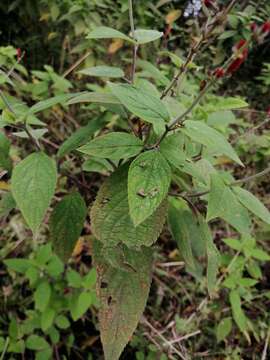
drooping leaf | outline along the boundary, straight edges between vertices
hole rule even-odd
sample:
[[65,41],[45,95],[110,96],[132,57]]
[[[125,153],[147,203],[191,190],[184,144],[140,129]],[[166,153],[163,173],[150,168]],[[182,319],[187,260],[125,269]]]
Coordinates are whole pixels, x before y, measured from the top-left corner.
[[232,191],[223,181],[218,174],[213,173],[211,176],[211,189],[209,197],[208,207],[207,212],[207,220],[209,221],[217,217],[219,217],[223,219],[233,226],[235,229],[241,233],[249,233],[251,225],[250,219],[247,211],[239,202],[236,196]]
[[57,175],[55,162],[44,153],[38,152],[30,155],[18,164],[13,171],[11,181],[11,186],[12,194],[18,207],[21,211],[26,221],[33,232],[36,232],[40,225],[44,217],[46,211],[54,194],[57,179]]
[[171,179],[171,172],[170,167],[166,160],[160,152],[156,150],[151,150],[139,155],[132,163],[129,169],[128,180],[128,190],[129,212],[135,226],[140,224],[153,214],[153,213],[158,207],[167,195]]
[[163,131],[165,127],[165,123],[169,121],[170,117],[168,112],[165,106],[160,99],[150,94],[142,89],[138,89],[132,85],[126,84],[114,84],[110,83],[109,86],[112,92],[118,99],[130,112],[139,117],[143,120],[152,124],[154,128],[155,132],[159,133]]
[[100,65],[102,66],[97,66],[85,69],[79,71],[80,74],[86,75],[94,77],[102,77],[117,78],[121,78],[125,76],[125,75],[122,69],[120,68],[108,66],[104,66]]
[[102,118],[98,118],[89,122],[86,126],[80,128],[71,135],[68,139],[63,142],[58,150],[57,155],[59,158],[64,156],[81,146],[91,138],[97,130],[98,130],[103,126],[104,122]]
[[87,208],[83,199],[79,193],[71,193],[73,194],[66,195],[56,206],[51,216],[50,223],[50,233],[52,242],[56,253],[63,261],[67,261],[71,255],[75,245],[81,233],[87,213]]
[[89,39],[110,39],[108,38],[121,39],[133,43],[136,42],[129,37],[119,31],[109,27],[101,26],[96,28],[89,33],[86,38]]
[[218,250],[213,240],[213,238],[210,230],[205,220],[201,216],[200,220],[200,224],[201,236],[204,237],[204,242],[206,247],[207,261],[207,285],[210,296],[212,295],[216,288],[217,278],[218,273],[220,264],[220,255]]
[[78,149],[80,152],[97,157],[102,158],[106,158],[114,160],[119,160],[123,158],[127,159],[136,155],[142,150],[143,146],[143,142],[138,138],[133,135],[127,133],[121,132],[113,132],[97,137],[88,143]]
[[115,105],[121,104],[117,97],[112,94],[107,93],[91,92],[85,92],[80,95],[74,97],[67,102],[67,106],[68,105],[79,103],[89,103],[108,104],[117,104]]
[[197,241],[201,241],[200,234],[196,228],[197,226],[193,219],[192,215],[190,213],[187,209],[183,208],[177,199],[170,199],[170,203],[168,215],[168,220],[170,231],[179,248],[181,256],[182,256],[187,266],[188,271],[189,271],[196,276],[197,271],[196,264],[196,260],[192,248],[192,239],[195,235]]
[[233,318],[240,330],[244,333],[247,329],[247,318],[243,311],[241,304],[241,299],[237,290],[232,290],[229,295],[229,298],[232,310]]
[[185,122],[185,126],[182,131],[189,137],[193,140],[199,143],[204,145],[212,151],[220,155],[224,155],[238,163],[238,164],[243,165],[243,164],[236,153],[232,147],[221,133],[202,122],[198,121],[189,120]]
[[270,213],[269,211],[260,200],[251,193],[248,191],[240,187],[234,187],[233,190],[236,194],[238,199],[247,209],[258,217],[265,222],[270,225]]
[[151,42],[156,40],[162,37],[163,35],[163,33],[155,30],[151,30],[140,29],[136,30],[135,31],[135,39],[138,44],[143,44]]
[[136,227],[134,225],[129,214],[127,183],[128,169],[128,165],[122,167],[110,176],[101,187],[98,194],[95,202],[91,210],[91,216],[92,230],[95,237],[107,246],[115,246],[120,243],[124,243],[129,247],[138,248],[143,245],[149,246],[156,241],[162,229],[165,222],[167,207],[167,203],[166,198],[154,213],[143,223]]
[[102,255],[102,248],[100,242],[94,241],[93,251],[94,263],[98,273],[97,292],[100,301],[99,316],[101,339],[105,355],[105,360],[118,360],[122,352],[136,328],[145,307],[151,282],[152,252],[150,248],[143,248],[139,251],[131,250],[124,246],[125,256],[133,271],[126,271],[110,266]]

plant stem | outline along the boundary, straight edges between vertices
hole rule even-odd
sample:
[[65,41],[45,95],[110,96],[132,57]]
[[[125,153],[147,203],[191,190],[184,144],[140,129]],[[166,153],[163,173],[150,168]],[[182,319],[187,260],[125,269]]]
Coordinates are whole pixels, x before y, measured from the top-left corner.
[[[137,53],[138,49],[138,45],[136,43],[134,44],[133,53],[132,67],[131,76],[131,83],[135,82],[134,81],[136,70]],[[135,28],[134,24],[133,7],[133,1],[131,0],[129,0],[129,15],[131,31],[133,40],[135,40]]]

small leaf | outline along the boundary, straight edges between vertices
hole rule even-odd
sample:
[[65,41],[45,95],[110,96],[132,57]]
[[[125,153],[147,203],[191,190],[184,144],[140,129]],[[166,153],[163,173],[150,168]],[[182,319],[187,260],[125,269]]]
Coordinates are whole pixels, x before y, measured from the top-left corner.
[[153,214],[143,223],[139,226],[135,227],[129,215],[128,196],[127,186],[128,166],[126,165],[120,168],[107,179],[101,187],[91,211],[91,216],[92,230],[95,237],[107,246],[114,246],[120,243],[125,243],[128,247],[137,248],[143,245],[150,246],[156,241],[163,227],[166,218],[167,206],[166,198]]
[[44,217],[46,211],[54,194],[57,179],[57,175],[55,162],[42,152],[34,153],[30,155],[18,164],[13,171],[11,181],[11,188],[13,196],[26,221],[34,233],[36,232],[40,225]]
[[270,255],[264,251],[260,249],[253,249],[252,252],[252,257],[258,260],[265,261],[269,261],[270,259]]
[[268,224],[270,225],[270,213],[269,211],[260,200],[251,193],[248,191],[239,187],[234,187],[233,189],[237,196],[239,201],[250,211],[257,216],[262,220]]
[[4,169],[10,172],[12,168],[12,162],[9,155],[10,147],[10,142],[8,138],[1,132],[0,133],[0,168]]
[[145,307],[151,282],[152,254],[152,250],[148,248],[142,248],[140,251],[130,250],[124,246],[125,257],[133,270],[134,271],[124,271],[110,266],[102,255],[102,250],[101,243],[94,241],[93,251],[94,263],[98,273],[97,294],[100,301],[99,316],[101,339],[105,355],[105,360],[118,360],[124,348],[129,341],[136,328]]
[[50,223],[50,233],[52,242],[56,253],[63,261],[67,261],[71,255],[75,245],[81,233],[87,213],[87,209],[85,203],[83,199],[79,193],[71,193],[73,194],[66,195],[56,206],[51,216]]
[[231,318],[225,318],[221,320],[217,327],[216,333],[217,341],[217,342],[221,342],[221,341],[225,340],[230,333],[232,329],[232,322]]
[[88,34],[86,38],[89,39],[109,39],[107,38],[121,39],[134,43],[134,40],[133,40],[129,37],[115,29],[103,26],[96,28]]
[[215,105],[215,109],[219,111],[224,110],[230,110],[242,108],[250,106],[249,105],[249,104],[240,98],[234,97],[221,97],[216,101]]
[[113,168],[111,164],[105,159],[95,157],[91,157],[91,158],[87,160],[84,162],[82,167],[84,172],[93,172],[102,173],[112,172],[113,170]]
[[139,30],[135,30],[135,39],[138,44],[143,44],[151,42],[156,40],[162,37],[163,35],[163,33],[155,30],[151,30],[137,29]]
[[139,117],[145,121],[150,123],[154,125],[154,130],[158,133],[162,132],[165,127],[165,122],[169,122],[170,116],[165,106],[159,98],[150,94],[143,89],[139,89],[131,85],[127,84],[114,84],[110,83],[109,86],[112,92],[118,99],[130,112]]
[[172,135],[167,137],[161,142],[160,149],[161,154],[165,157],[168,162],[175,167],[178,168],[182,169],[183,165],[184,165],[186,156],[185,155],[183,148],[184,143],[183,142],[183,135],[180,133],[176,133]]
[[108,158],[114,160],[119,160],[123,158],[128,158],[133,157],[141,151],[143,147],[143,142],[138,138],[133,135],[127,133],[121,132],[112,132],[96,138],[91,141],[78,149],[81,152],[90,155],[102,158]]
[[155,66],[150,62],[144,60],[138,59],[137,61],[137,65],[144,70],[144,75],[147,75],[151,77],[161,84],[165,86],[167,86],[170,82],[168,78]]
[[26,343],[26,348],[32,350],[41,350],[45,349],[49,347],[49,345],[46,340],[39,336],[35,335],[31,335],[27,338]]
[[232,290],[229,295],[229,298],[232,309],[233,317],[234,320],[241,331],[243,334],[247,329],[247,319],[242,309],[241,304],[241,300],[237,290]]
[[232,191],[223,181],[221,177],[217,174],[212,173],[211,176],[211,189],[209,197],[208,207],[207,212],[207,222],[217,217],[222,218],[234,227],[241,233],[249,233],[251,225],[250,219],[247,211],[238,201],[235,194]]
[[84,315],[91,305],[93,301],[92,296],[93,295],[89,292],[82,292],[78,297],[77,295],[72,299],[71,308],[71,312],[72,318],[75,322],[76,321]]
[[27,270],[32,264],[32,263],[30,260],[26,259],[6,259],[5,261],[4,259],[4,264],[11,270],[21,273],[25,273]]
[[116,67],[104,66],[95,66],[97,67],[93,67],[85,69],[79,71],[80,74],[86,75],[94,77],[102,77],[117,78],[121,78],[125,76],[125,75],[122,69]]
[[137,157],[132,163],[129,169],[128,180],[128,197],[130,214],[135,226],[139,225],[149,217],[158,207],[167,195],[171,179],[171,170],[166,160],[160,152],[155,150],[151,150],[144,153]]
[[45,309],[46,310],[42,312],[41,317],[41,328],[44,332],[50,328],[52,326],[55,315],[55,310],[49,307]]
[[85,126],[80,128],[73,133],[68,139],[64,141],[58,150],[57,155],[60,158],[66,155],[77,148],[85,143],[93,136],[95,132],[101,128],[104,124],[104,121],[103,121],[99,118],[88,122],[90,123]]
[[234,150],[221,133],[202,122],[198,121],[189,120],[185,122],[185,126],[182,131],[189,137],[193,140],[208,147],[210,151],[211,150],[220,155],[224,155],[233,160],[237,163],[243,166],[243,164]]
[[0,218],[4,216],[7,216],[10,212],[12,210],[16,207],[16,203],[11,193],[12,192],[7,192],[3,194],[0,201]]
[[68,318],[63,315],[58,315],[55,320],[55,322],[56,326],[60,329],[66,329],[70,326],[70,322],[69,322]]
[[50,285],[47,281],[43,281],[45,282],[40,283],[37,288],[34,294],[35,308],[41,311],[44,311],[48,305],[50,300],[51,294],[51,289]]

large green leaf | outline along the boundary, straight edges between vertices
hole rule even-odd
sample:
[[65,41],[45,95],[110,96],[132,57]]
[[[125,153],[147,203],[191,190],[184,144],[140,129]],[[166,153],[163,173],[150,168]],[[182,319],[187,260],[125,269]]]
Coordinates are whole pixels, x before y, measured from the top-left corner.
[[135,39],[138,44],[143,44],[151,42],[156,40],[162,37],[163,35],[163,33],[155,30],[151,30],[140,29],[136,30],[135,31]]
[[205,247],[206,247],[207,261],[207,281],[208,291],[211,296],[212,294],[216,288],[217,278],[218,273],[220,264],[220,255],[218,250],[213,240],[213,238],[210,230],[205,220],[201,216],[200,221],[200,225],[201,235],[204,239]]
[[130,250],[124,246],[125,259],[133,270],[127,271],[110,266],[106,260],[102,255],[101,243],[94,241],[93,252],[94,264],[98,272],[97,294],[100,301],[99,316],[101,339],[105,355],[105,360],[118,360],[122,352],[136,328],[145,307],[151,283],[152,251],[148,248],[142,248],[140,251]]
[[80,74],[86,75],[94,77],[104,77],[117,78],[121,78],[125,75],[122,69],[120,68],[108,66],[106,66],[100,65],[102,66],[97,66],[89,68],[84,69],[79,71]]
[[140,224],[153,214],[153,213],[167,195],[171,179],[171,172],[170,167],[166,160],[160,152],[156,150],[151,150],[139,155],[132,163],[129,169],[128,180],[128,198],[130,215],[135,226]]
[[114,246],[120,243],[124,243],[129,247],[137,248],[143,245],[149,246],[156,241],[162,229],[165,222],[167,209],[167,203],[166,198],[156,211],[143,223],[139,226],[135,227],[130,217],[129,212],[127,188],[128,167],[126,164],[109,177],[101,187],[98,194],[95,202],[91,210],[91,216],[92,230],[96,238],[102,242],[107,246]]
[[235,229],[241,233],[249,233],[250,231],[251,224],[248,212],[239,202],[236,196],[229,187],[223,181],[221,177],[217,174],[211,174],[211,188],[207,212],[207,219],[208,221],[217,217],[219,217],[223,219],[233,226]]
[[142,150],[143,146],[143,142],[138,138],[133,135],[127,133],[121,132],[112,132],[96,138],[91,141],[78,149],[80,152],[97,157],[102,158],[106,158],[114,160],[119,160],[122,158],[129,158],[134,156],[138,154]]
[[98,118],[89,122],[86,126],[80,128],[71,135],[68,139],[63,142],[58,151],[57,154],[58,157],[62,157],[66,155],[80,146],[87,142],[92,135],[103,126],[104,122],[102,118]]
[[44,153],[38,152],[30,155],[18,164],[14,169],[12,174],[11,183],[12,194],[26,221],[34,233],[36,232],[40,225],[44,217],[46,211],[54,194],[57,178],[56,166],[55,162]]
[[221,133],[202,122],[198,121],[189,120],[185,122],[185,126],[182,131],[193,140],[197,142],[206,146],[211,151],[215,153],[220,155],[224,155],[238,163],[238,164],[243,165],[243,164],[236,153],[232,147]]
[[268,224],[270,224],[270,214],[269,210],[265,207],[263,203],[251,193],[248,191],[242,188],[238,187],[234,187],[233,190],[236,194],[238,198],[239,201],[250,211],[257,216],[262,220]]
[[133,43],[136,42],[129,37],[119,31],[109,27],[101,26],[96,28],[89,33],[86,38],[89,39],[103,39],[116,38],[125,40]]
[[142,89],[139,89],[131,85],[127,84],[114,84],[110,83],[109,86],[112,92],[119,100],[130,112],[139,117],[143,120],[152,124],[154,128],[155,132],[159,133],[163,131],[165,127],[165,123],[169,121],[170,116],[165,106],[160,99],[154,96]]
[[83,199],[79,193],[71,193],[73,194],[66,195],[56,206],[51,216],[50,223],[50,233],[52,242],[56,253],[63,261],[67,261],[71,255],[74,247],[81,233],[87,213],[87,209],[85,203]]

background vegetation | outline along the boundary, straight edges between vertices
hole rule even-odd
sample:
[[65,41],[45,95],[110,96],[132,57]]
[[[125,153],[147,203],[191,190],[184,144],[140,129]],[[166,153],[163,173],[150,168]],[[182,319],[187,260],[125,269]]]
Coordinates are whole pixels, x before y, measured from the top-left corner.
[[[213,297],[208,298],[205,277],[195,277],[185,265],[182,254],[166,228],[158,241],[150,295],[145,313],[135,334],[123,354],[122,359],[150,360],[183,359],[267,359],[267,351],[270,334],[270,289],[269,244],[270,226],[255,220],[252,225],[253,238],[239,238],[235,230],[223,221],[213,221],[211,225],[216,245],[222,253],[218,285]],[[96,278],[91,256],[91,228],[88,220],[68,264],[64,265],[48,243],[48,215],[37,239],[33,239],[30,231],[16,208],[9,191],[11,166],[30,153],[35,147],[22,130],[9,125],[9,114],[4,103],[0,100],[1,115],[0,119],[0,274],[0,359],[103,359],[97,320],[98,303],[94,289]],[[21,110],[49,97],[67,93],[102,89],[105,83],[98,78],[84,76],[77,71],[96,65],[109,65],[123,67],[129,75],[131,67],[132,49],[120,40],[94,41],[85,38],[89,31],[100,25],[110,26],[129,34],[128,0],[11,0],[0,3],[0,85],[12,105]],[[225,160],[219,165],[225,170],[229,167],[237,178],[255,174],[268,167],[270,154],[269,110],[270,106],[270,35],[261,42],[254,42],[246,61],[233,77],[225,78],[219,86],[215,85],[197,112],[201,117],[204,112],[216,113],[227,106],[226,114],[218,120],[213,115],[208,121],[231,140],[245,165],[244,169]],[[171,78],[185,56],[190,45],[198,35],[199,18],[182,17],[188,1],[157,0],[153,1],[136,0],[134,11],[135,22],[138,27],[156,29],[167,34],[162,40],[140,48],[138,66],[141,77],[152,79],[159,85],[163,85],[165,77]],[[253,31],[251,24],[255,22],[260,26],[268,20],[270,12],[269,0],[247,1],[242,0],[231,12],[226,26],[211,45],[200,54],[191,68],[184,83],[185,96],[183,102],[195,94],[202,85],[204,78],[213,67],[220,66],[231,53],[234,45],[241,39],[249,39]],[[75,105],[69,107],[57,105],[32,118],[32,124],[40,126],[34,136],[46,149],[47,153],[54,154],[65,140],[82,126],[88,126],[90,137],[104,126],[109,130],[116,125],[125,128],[117,113],[93,104]],[[103,180],[111,169],[109,163],[82,162],[67,146],[62,151],[61,175],[55,200],[78,186],[87,204],[91,205]],[[247,183],[247,187],[270,209],[269,192],[269,173]],[[245,100],[250,106],[233,112],[228,104],[221,100],[232,96]],[[242,305],[229,295],[236,287],[240,288]],[[188,176],[175,180],[184,187],[188,184]],[[150,64],[158,65],[161,72],[155,72]],[[6,144],[1,134],[5,134],[12,146]],[[10,80],[4,75],[10,72]]]

